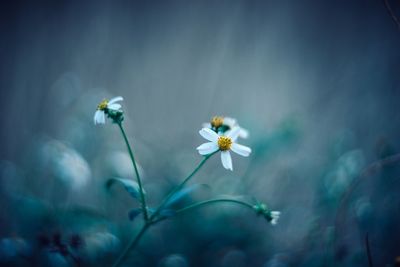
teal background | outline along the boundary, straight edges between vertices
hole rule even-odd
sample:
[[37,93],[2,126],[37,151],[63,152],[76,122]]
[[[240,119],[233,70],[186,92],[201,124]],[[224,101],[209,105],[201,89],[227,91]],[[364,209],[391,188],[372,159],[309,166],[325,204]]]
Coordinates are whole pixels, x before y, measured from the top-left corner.
[[[139,205],[120,186],[108,191],[104,186],[107,179],[114,176],[134,178],[125,146],[116,125],[94,126],[93,117],[97,105],[102,99],[120,95],[124,97],[125,126],[140,166],[151,206],[155,206],[167,192],[192,170],[201,159],[195,148],[203,142],[197,130],[214,115],[224,115],[237,118],[242,126],[250,131],[250,138],[241,142],[254,150],[249,158],[233,156],[234,173],[224,170],[218,157],[212,158],[198,174],[193,182],[206,183],[211,187],[188,196],[180,205],[222,194],[254,196],[282,214],[278,225],[273,227],[250,211],[227,204],[205,208],[164,222],[146,234],[138,249],[131,254],[126,266],[264,266],[368,266],[364,236],[368,233],[375,266],[394,266],[399,253],[399,169],[395,162],[359,179],[360,173],[372,163],[399,152],[400,34],[381,0],[357,1],[3,1],[0,5],[0,114],[0,266],[76,266],[74,259],[58,249],[50,249],[48,243],[72,244],[74,238],[83,242],[75,250],[81,266],[109,266],[140,225],[140,218],[130,223],[127,213]],[[340,199],[352,189],[348,202],[340,207]],[[389,0],[395,14],[399,14],[400,4]],[[335,221],[337,210],[341,216]]]

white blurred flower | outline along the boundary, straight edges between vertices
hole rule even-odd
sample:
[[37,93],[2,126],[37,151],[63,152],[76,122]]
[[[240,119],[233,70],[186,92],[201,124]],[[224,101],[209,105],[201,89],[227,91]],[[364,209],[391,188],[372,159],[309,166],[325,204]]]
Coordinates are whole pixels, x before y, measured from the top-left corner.
[[121,107],[122,107],[121,104],[115,102],[122,101],[124,97],[119,96],[115,97],[110,100],[104,99],[97,107],[97,109],[94,116],[94,124],[105,124],[105,119],[108,114],[109,110],[114,111],[120,111]]
[[280,211],[271,211],[270,214],[271,219],[270,222],[272,225],[276,225],[281,213]]
[[273,225],[276,225],[280,216],[281,212],[279,211],[270,211],[267,206],[266,204],[258,202],[258,203],[253,206],[253,207],[255,211],[258,215],[262,215],[265,219]]
[[214,116],[211,120],[211,121],[207,123],[203,123],[203,128],[207,128],[217,131],[215,132],[220,132],[224,133],[233,129],[234,128],[239,127],[240,131],[239,132],[239,137],[242,138],[248,138],[249,134],[248,130],[245,129],[239,126],[236,119],[228,117],[216,116]]
[[212,130],[208,128],[204,128],[199,131],[200,135],[206,139],[210,141],[201,145],[197,148],[198,152],[202,155],[207,155],[215,152],[219,149],[221,152],[221,158],[222,164],[224,168],[229,170],[233,170],[231,157],[230,150],[242,156],[248,157],[251,152],[251,148],[235,143],[239,135],[240,130],[239,126],[231,130],[225,135],[219,135]]

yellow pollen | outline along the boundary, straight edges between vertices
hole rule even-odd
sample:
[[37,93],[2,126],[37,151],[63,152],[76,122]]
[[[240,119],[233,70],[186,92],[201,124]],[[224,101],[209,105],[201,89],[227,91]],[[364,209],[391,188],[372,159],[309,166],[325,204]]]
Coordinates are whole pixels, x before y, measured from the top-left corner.
[[218,139],[218,145],[220,150],[225,151],[230,149],[232,145],[232,139],[229,137],[224,136],[220,136]]
[[224,121],[223,117],[219,116],[216,116],[212,118],[211,121],[211,125],[216,128],[217,128],[223,125],[223,119]]
[[108,100],[106,99],[103,100],[103,101],[98,104],[97,109],[100,110],[105,110],[107,108],[108,104]]

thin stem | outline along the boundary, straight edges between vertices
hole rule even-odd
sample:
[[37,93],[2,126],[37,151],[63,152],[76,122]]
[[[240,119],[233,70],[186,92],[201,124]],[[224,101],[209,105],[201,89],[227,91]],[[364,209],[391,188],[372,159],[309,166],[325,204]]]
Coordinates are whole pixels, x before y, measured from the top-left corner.
[[373,267],[373,264],[371,252],[369,242],[369,237],[368,232],[365,237],[366,252],[367,252],[369,267]]
[[[164,217],[156,220],[153,220],[149,222],[144,225],[136,236],[130,241],[128,245],[125,249],[121,254],[114,264],[113,267],[118,267],[123,261],[126,257],[130,251],[132,249],[138,244],[141,238],[148,228],[152,225],[167,219],[168,218]],[[250,204],[243,201],[231,199],[217,198],[216,199],[212,199],[195,203],[181,209],[177,210],[175,214],[180,214],[191,210],[197,208],[211,204],[222,202],[239,204],[249,208],[253,210],[253,205]]]
[[348,188],[343,194],[340,199],[336,213],[335,218],[335,233],[336,231],[335,237],[339,233],[339,229],[345,217],[345,208],[348,204],[353,193],[356,189],[364,180],[366,178],[374,174],[383,168],[383,167],[392,165],[400,162],[400,153],[392,155],[379,160],[369,165],[364,169],[363,169],[358,177],[352,181]]
[[[181,209],[175,211],[175,215],[177,215],[191,210],[196,208],[200,208],[200,207],[216,203],[224,202],[227,203],[233,203],[242,205],[249,208],[253,210],[253,205],[243,201],[233,199],[217,198],[216,199],[212,199],[199,202],[195,203]],[[154,221],[154,223],[157,223],[164,220],[168,218],[169,217],[163,217],[159,219]]]
[[253,209],[253,205],[243,201],[232,199],[228,199],[218,198],[216,199],[212,199],[204,201],[198,202],[183,208],[176,211],[176,215],[177,214],[188,211],[189,210],[203,206],[220,202],[234,203],[242,205],[247,207],[251,209]]
[[337,248],[338,244],[338,236],[344,235],[341,231],[341,226],[345,220],[345,216],[346,208],[351,197],[353,193],[356,189],[364,180],[366,178],[374,174],[380,170],[384,167],[399,163],[400,161],[400,153],[399,153],[384,158],[372,163],[365,168],[360,174],[349,186],[345,193],[341,197],[336,211],[334,227],[335,231],[334,238],[334,247]]
[[152,215],[149,220],[153,220],[165,206],[168,202],[170,198],[184,186],[200,169],[210,157],[216,153],[217,152],[215,152],[208,155],[206,155],[196,168],[177,186],[163,199],[160,205]]
[[399,20],[393,11],[393,10],[390,5],[388,0],[383,0],[383,2],[388,13],[392,19],[394,23],[395,23],[398,29],[399,31],[400,29],[400,22]]
[[140,193],[142,207],[143,213],[144,218],[147,223],[149,219],[145,197],[141,180],[139,173],[134,156],[133,152],[130,145],[123,127],[122,124],[122,122],[118,122],[120,123],[117,123],[120,129],[127,147],[135,172]]
[[141,238],[151,224],[146,223],[141,229],[136,236],[134,236],[131,240],[128,245],[113,265],[113,267],[118,267],[125,259],[131,249],[133,249],[139,242]]

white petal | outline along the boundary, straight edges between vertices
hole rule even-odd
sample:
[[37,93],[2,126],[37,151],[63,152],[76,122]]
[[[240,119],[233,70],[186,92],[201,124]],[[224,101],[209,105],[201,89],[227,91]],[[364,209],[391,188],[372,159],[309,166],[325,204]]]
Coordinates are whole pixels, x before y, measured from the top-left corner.
[[239,137],[244,138],[244,139],[248,138],[249,134],[248,130],[244,129],[245,128],[240,128]]
[[212,128],[211,123],[203,123],[202,126],[204,128]]
[[106,113],[103,112],[99,113],[98,119],[98,123],[101,124],[105,124],[105,114]]
[[223,122],[223,124],[229,126],[230,128],[234,128],[237,124],[237,123],[236,119],[228,117],[224,117]]
[[219,137],[217,133],[216,133],[210,129],[206,128],[202,128],[199,132],[200,135],[204,138],[210,141],[217,143]]
[[280,211],[271,211],[271,216],[275,217],[279,217],[281,213]]
[[229,151],[222,151],[221,154],[221,158],[222,164],[224,168],[232,171],[233,169],[232,163],[232,159]]
[[95,112],[94,119],[94,123],[95,125],[101,123],[101,117],[103,113],[104,115],[104,112],[100,110],[98,110]]
[[249,156],[250,152],[251,154],[251,149],[249,147],[245,146],[235,143],[233,143],[231,147],[231,150],[236,153],[240,155],[245,157]]
[[117,96],[119,97],[115,97],[111,99],[108,103],[109,105],[119,101],[122,101],[123,99],[123,97],[121,96]]
[[97,109],[94,115],[94,124],[96,124],[97,120],[98,111]]
[[271,216],[272,218],[271,223],[272,225],[276,225],[280,216],[281,212],[279,211],[271,211]]
[[229,130],[226,134],[226,136],[230,137],[234,142],[238,137],[240,132],[240,127],[234,127],[233,129]]
[[112,103],[114,104],[109,104],[108,103],[107,108],[113,110],[118,110],[122,107],[121,105],[117,103]]
[[218,150],[219,148],[217,144],[213,142],[208,142],[203,144],[198,147],[197,148],[198,152],[202,155],[207,155],[212,153]]

